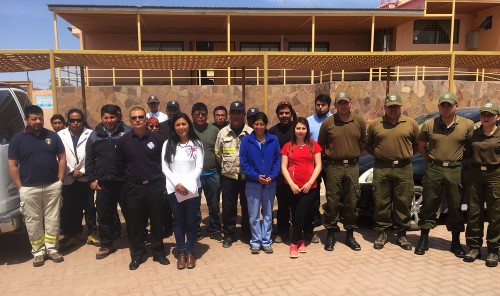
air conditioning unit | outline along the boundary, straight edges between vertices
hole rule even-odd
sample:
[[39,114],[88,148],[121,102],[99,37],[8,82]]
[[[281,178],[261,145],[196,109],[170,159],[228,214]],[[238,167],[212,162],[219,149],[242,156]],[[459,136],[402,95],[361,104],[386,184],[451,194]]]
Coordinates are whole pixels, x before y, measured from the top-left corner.
[[466,36],[466,50],[471,50],[478,49],[479,39],[479,31],[471,31],[473,32],[469,32]]

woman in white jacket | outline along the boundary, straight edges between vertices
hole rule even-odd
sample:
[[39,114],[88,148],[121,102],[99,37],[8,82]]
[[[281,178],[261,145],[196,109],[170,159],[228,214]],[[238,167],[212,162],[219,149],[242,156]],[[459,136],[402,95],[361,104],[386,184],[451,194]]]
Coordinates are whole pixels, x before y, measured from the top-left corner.
[[63,205],[61,209],[61,234],[65,236],[60,242],[60,250],[66,249],[76,244],[76,236],[83,231],[82,222],[83,212],[87,205],[91,191],[85,175],[85,149],[87,140],[92,130],[88,128],[82,111],[78,109],[71,109],[68,113],[68,127],[58,132],[59,135],[64,145],[67,159],[67,163],[62,191]]
[[173,125],[168,140],[164,143],[162,151],[162,170],[166,177],[166,186],[167,200],[171,208],[174,218],[174,232],[178,256],[177,269],[194,268],[196,259],[194,255],[194,248],[196,240],[197,215],[200,205],[200,190],[201,186],[200,175],[202,171],[204,159],[203,146],[201,141],[194,131],[192,123],[188,116],[184,113],[179,113],[173,117],[172,121]]

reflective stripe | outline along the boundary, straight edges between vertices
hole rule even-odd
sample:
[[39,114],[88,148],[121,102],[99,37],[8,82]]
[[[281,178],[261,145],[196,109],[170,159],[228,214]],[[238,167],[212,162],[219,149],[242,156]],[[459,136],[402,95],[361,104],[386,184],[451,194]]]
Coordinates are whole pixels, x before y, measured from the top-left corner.
[[45,234],[45,241],[48,243],[55,244],[56,242],[58,237],[57,236],[49,235],[50,234]]
[[42,238],[36,241],[30,242],[33,249],[37,250],[38,249],[45,244],[45,240],[43,236]]
[[236,151],[239,149],[232,147],[223,147],[223,152]]

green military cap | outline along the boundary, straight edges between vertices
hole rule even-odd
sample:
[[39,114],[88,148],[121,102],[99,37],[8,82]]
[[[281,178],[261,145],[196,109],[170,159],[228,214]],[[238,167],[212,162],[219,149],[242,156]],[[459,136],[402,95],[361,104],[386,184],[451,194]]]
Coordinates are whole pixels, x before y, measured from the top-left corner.
[[452,93],[446,92],[448,93],[444,93],[439,99],[439,103],[437,104],[445,103],[449,103],[453,105],[457,104],[458,103],[458,99],[456,95],[453,93]]
[[495,115],[499,115],[500,113],[500,111],[498,105],[494,105],[496,104],[489,102],[480,108],[480,112],[487,112]]
[[401,97],[397,94],[393,93],[389,93],[385,98],[385,106],[398,105],[402,105],[402,101]]
[[349,94],[344,91],[340,91],[342,92],[338,92],[335,97],[335,103],[342,101],[351,102],[351,98]]

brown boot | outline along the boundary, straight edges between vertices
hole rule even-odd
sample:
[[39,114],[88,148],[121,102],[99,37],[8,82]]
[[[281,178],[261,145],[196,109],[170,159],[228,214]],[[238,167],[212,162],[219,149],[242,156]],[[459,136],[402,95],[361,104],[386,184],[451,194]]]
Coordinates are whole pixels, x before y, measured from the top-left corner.
[[182,269],[186,268],[186,253],[182,252],[184,251],[179,251],[178,254],[177,261],[177,267],[178,269]]
[[189,253],[187,253],[187,260],[186,267],[189,269],[191,269],[195,267],[196,263],[196,259],[194,255],[195,254]]

